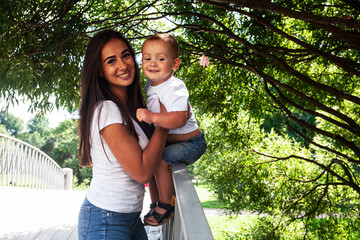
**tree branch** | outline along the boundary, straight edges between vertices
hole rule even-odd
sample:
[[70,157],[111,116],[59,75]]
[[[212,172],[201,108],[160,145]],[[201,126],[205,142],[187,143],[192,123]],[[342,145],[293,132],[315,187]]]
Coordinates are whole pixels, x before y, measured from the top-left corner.
[[360,158],[360,149],[353,143],[355,142],[350,141],[343,137],[339,135],[333,134],[326,131],[318,128],[310,124],[303,120],[297,118],[293,115],[291,111],[290,111],[272,94],[271,93],[266,84],[264,86],[267,93],[286,113],[291,119],[303,126],[313,131],[330,138],[341,143],[349,148]]
[[303,134],[301,132],[294,128],[289,124],[286,125],[294,132],[310,143],[320,148],[333,153],[346,159],[350,162],[354,163],[358,165],[360,164],[360,161],[355,159],[340,152],[330,148],[326,146],[324,146],[315,142],[308,138]]
[[253,149],[250,149],[254,152],[260,155],[265,157],[275,159],[273,160],[266,161],[255,163],[256,165],[260,165],[272,163],[280,161],[285,161],[290,159],[293,158],[305,161],[311,163],[312,163],[318,166],[325,171],[335,177],[340,181],[342,181],[339,183],[332,183],[334,184],[341,185],[345,185],[350,187],[360,194],[360,186],[357,185],[352,182],[347,180],[335,172],[330,168],[331,164],[328,166],[326,166],[314,160],[307,158],[291,154],[291,155],[284,157],[279,157],[273,156],[259,152]]
[[[328,92],[332,95],[348,100],[360,105],[360,98],[344,92],[340,91],[335,88],[326,85],[315,81],[308,77],[302,74],[294,69],[285,62],[279,58],[265,51],[241,38],[236,35],[222,23],[212,18],[198,13],[186,12],[182,12],[178,13],[168,13],[170,15],[186,15],[195,16],[205,20],[210,21],[219,26],[223,30],[211,30],[212,33],[223,34],[234,40],[238,42],[247,48],[251,50],[256,54],[272,61],[277,64],[290,74],[294,76],[303,82],[312,86],[319,90]],[[196,26],[196,30],[200,28],[199,26]],[[167,13],[164,13],[165,16]]]
[[274,32],[285,38],[290,40],[308,50],[309,52],[322,57],[337,65],[345,70],[358,76],[360,76],[360,72],[356,69],[360,68],[360,64],[351,60],[338,57],[324,51],[318,49],[313,46],[290,35],[277,28],[263,19],[256,15],[246,11],[228,6],[228,5],[219,4],[212,1],[202,1],[202,2],[210,4],[223,9],[227,11],[233,11],[249,17],[253,19],[273,32]]

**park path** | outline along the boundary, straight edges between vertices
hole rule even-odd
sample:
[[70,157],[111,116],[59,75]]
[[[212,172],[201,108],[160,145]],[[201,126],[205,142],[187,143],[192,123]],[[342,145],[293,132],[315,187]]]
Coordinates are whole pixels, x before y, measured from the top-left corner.
[[[0,240],[42,239],[46,240],[51,239],[77,239],[77,219],[79,210],[85,195],[85,191],[73,190],[42,190],[25,188],[7,187],[0,187]],[[215,216],[223,213],[222,209],[204,209],[205,216]],[[147,190],[144,200],[144,207],[142,215],[146,214],[148,210],[150,199]],[[149,229],[152,231],[157,229]]]
[[0,187],[0,239],[50,239],[58,232],[59,238],[68,239],[62,236],[64,234],[71,236],[71,233],[77,237],[75,230],[77,223],[77,218],[80,206],[85,196],[85,191],[49,190],[42,190],[26,188],[8,187]]

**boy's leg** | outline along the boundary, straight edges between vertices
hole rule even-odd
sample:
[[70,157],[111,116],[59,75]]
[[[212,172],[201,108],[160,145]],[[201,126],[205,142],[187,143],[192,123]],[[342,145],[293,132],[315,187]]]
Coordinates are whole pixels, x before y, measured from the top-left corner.
[[[170,169],[168,164],[163,161],[161,161],[158,167],[155,171],[157,186],[159,193],[160,202],[167,204],[170,204],[171,202],[174,191],[173,181],[172,177],[172,173]],[[162,214],[166,212],[166,210],[162,208],[158,207],[155,211],[161,214]]]
[[148,184],[149,188],[149,191],[151,200],[150,209],[147,214],[144,215],[144,220],[143,218],[144,224],[147,224],[147,221],[151,215],[152,212],[156,209],[158,200],[159,200],[159,194],[156,182],[155,175],[153,175]]
[[[174,193],[174,189],[172,175],[169,165],[180,164],[180,163],[191,164],[201,157],[205,151],[207,147],[205,139],[203,134],[202,134],[184,142],[179,142],[165,146],[163,154],[163,158],[155,172],[156,181],[159,193],[160,202],[166,204],[170,204]],[[166,213],[166,209],[159,207],[154,211],[160,214]],[[148,217],[148,222],[156,222],[154,216]]]
[[171,165],[175,165],[183,163],[187,165],[192,164],[198,160],[205,152],[207,147],[206,141],[203,132],[200,135],[192,138],[186,141],[181,142],[177,142],[172,144],[167,145],[163,152],[163,159],[167,164]]
[[150,192],[151,203],[156,203],[159,199],[159,193],[155,177],[155,175],[153,175],[153,176],[150,180],[148,184],[149,186],[149,194]]

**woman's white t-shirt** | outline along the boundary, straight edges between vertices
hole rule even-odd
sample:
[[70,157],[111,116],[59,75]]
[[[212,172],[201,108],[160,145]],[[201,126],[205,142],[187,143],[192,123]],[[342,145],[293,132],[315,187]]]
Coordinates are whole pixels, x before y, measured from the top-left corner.
[[[127,174],[115,157],[104,139],[101,140],[102,137],[100,131],[104,128],[112,124],[119,123],[124,124],[122,116],[118,108],[114,102],[110,101],[102,101],[96,105],[91,126],[90,140],[91,148],[90,152],[93,165],[92,171],[93,175],[90,185],[87,191],[87,198],[91,203],[100,208],[116,212],[125,213],[138,212],[142,210],[143,206],[144,188],[144,184],[138,183]],[[144,149],[149,141],[145,134],[137,123],[133,120],[134,127],[139,137],[139,145]]]

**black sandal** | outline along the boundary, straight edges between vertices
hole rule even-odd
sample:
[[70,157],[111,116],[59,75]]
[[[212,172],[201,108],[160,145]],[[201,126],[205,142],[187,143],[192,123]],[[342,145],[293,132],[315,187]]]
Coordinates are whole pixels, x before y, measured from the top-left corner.
[[152,226],[159,226],[164,224],[165,223],[174,216],[174,206],[170,205],[172,204],[161,203],[159,200],[158,202],[158,207],[165,209],[167,211],[163,214],[161,214],[155,211],[152,211],[151,215],[150,215],[151,217],[152,215],[156,222],[148,221],[146,221],[146,223]]
[[157,206],[157,202],[153,203],[150,204],[150,209],[148,213],[146,215],[145,214],[143,219],[144,225],[149,225],[147,224],[147,220],[151,215],[154,210],[155,212],[155,210]]

